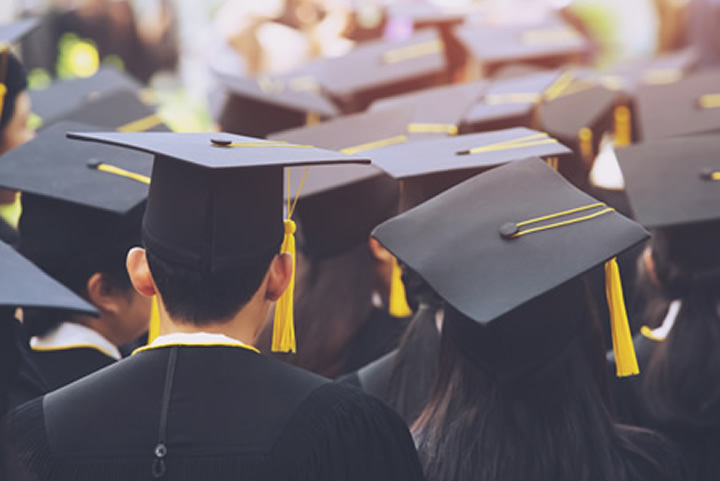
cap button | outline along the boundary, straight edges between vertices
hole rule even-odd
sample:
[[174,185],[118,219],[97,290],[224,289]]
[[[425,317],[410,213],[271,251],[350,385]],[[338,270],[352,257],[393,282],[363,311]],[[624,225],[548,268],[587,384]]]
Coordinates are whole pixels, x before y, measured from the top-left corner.
[[211,143],[216,146],[229,146],[232,144],[232,140],[227,138],[211,138]]
[[508,240],[513,238],[519,232],[519,228],[516,223],[509,222],[501,225],[499,229],[499,233],[502,238]]
[[710,168],[705,168],[699,174],[701,179],[706,180],[713,180],[714,174],[717,172]]

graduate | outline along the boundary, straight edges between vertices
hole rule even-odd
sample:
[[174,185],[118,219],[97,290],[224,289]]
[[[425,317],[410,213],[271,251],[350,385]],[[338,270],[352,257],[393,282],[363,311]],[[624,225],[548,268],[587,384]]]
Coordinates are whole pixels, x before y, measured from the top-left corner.
[[574,481],[582,478],[603,481],[683,480],[679,458],[656,433],[615,425],[606,404],[607,386],[603,341],[584,276],[587,271],[605,266],[619,376],[637,374],[635,355],[622,301],[622,289],[614,256],[649,237],[645,229],[578,190],[538,158],[529,158],[483,173],[380,225],[372,235],[426,281],[445,302],[437,382],[427,405],[412,428],[428,481],[503,480]]
[[9,410],[31,399],[42,395],[46,390],[42,377],[31,357],[27,337],[15,316],[17,308],[54,309],[87,314],[96,314],[96,310],[88,303],[48,276],[4,242],[0,241],[0,418]]
[[259,354],[253,344],[273,303],[278,301],[274,350],[295,350],[290,298],[282,296],[293,282],[294,226],[291,209],[283,222],[283,165],[360,162],[364,159],[318,149],[227,134],[119,133],[80,133],[71,137],[122,146],[156,154],[142,231],[144,247],[129,251],[127,265],[134,287],[147,296],[157,295],[160,314],[160,336],[125,360],[19,408],[7,417],[9,479],[62,480],[139,479],[206,480],[254,479],[273,480],[419,480],[423,477],[413,442],[403,421],[382,403],[359,392]]
[[720,373],[718,342],[720,338],[720,225],[720,138],[716,134],[643,143],[617,151],[625,179],[628,196],[638,221],[652,230],[653,236],[640,258],[641,289],[649,294],[640,332],[635,339],[642,376],[632,380],[620,380],[617,386],[618,402],[623,420],[656,429],[671,438],[681,449],[687,461],[691,479],[702,481],[716,479],[720,466],[717,455],[720,436],[720,394],[715,380]]
[[[371,151],[373,161],[393,177],[401,181],[400,211],[407,211],[477,173],[533,155],[542,156],[555,166],[562,166],[572,152],[547,134],[524,128],[514,128],[485,133],[433,139],[391,146]],[[432,287],[408,265],[402,265],[402,279],[408,304],[415,314],[402,338],[398,349],[344,377],[339,380],[359,387],[382,400],[399,412],[408,424],[412,424],[424,407],[437,376],[437,365],[443,302]]]
[[[25,20],[0,26],[0,155],[32,139],[35,131],[28,127],[28,122],[31,112],[31,103],[27,88],[27,78],[24,66],[10,48],[9,43],[17,41],[34,28],[35,24],[34,20]],[[16,191],[5,189],[0,189],[0,240],[14,244],[18,241],[17,224],[20,213],[20,206]]]
[[150,300],[133,290],[125,268],[126,253],[132,247],[140,244],[140,224],[148,188],[146,184],[122,176],[110,175],[94,167],[104,164],[125,168],[147,176],[151,173],[152,159],[149,155],[123,151],[105,146],[75,142],[64,138],[67,130],[94,130],[92,126],[74,123],[59,123],[40,132],[37,138],[0,157],[0,186],[22,191],[23,212],[19,224],[20,251],[55,279],[95,306],[99,315],[74,314],[50,309],[26,309],[23,326],[31,337],[32,357],[43,376],[48,390],[53,390],[113,363],[121,358],[120,347],[135,340],[148,329],[150,314]]

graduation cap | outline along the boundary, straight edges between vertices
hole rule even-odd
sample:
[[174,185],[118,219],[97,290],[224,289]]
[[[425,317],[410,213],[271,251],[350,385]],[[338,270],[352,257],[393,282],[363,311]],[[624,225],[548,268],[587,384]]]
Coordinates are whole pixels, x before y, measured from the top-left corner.
[[[306,255],[318,259],[339,255],[368,240],[371,229],[397,212],[399,190],[397,181],[373,166],[348,164],[336,166],[315,166],[305,176],[303,167],[295,167],[288,169],[291,184],[289,192],[296,192],[301,189],[299,183],[304,181],[296,211],[302,230],[303,241],[301,248]],[[316,125],[280,132],[271,136],[271,140],[281,140],[299,144],[309,144],[346,153],[362,153],[384,145],[408,142],[406,130],[411,112],[405,109],[386,109],[375,112],[368,112],[345,116]]]
[[401,211],[413,206],[478,173],[503,164],[532,156],[540,156],[546,158],[556,168],[559,163],[558,157],[570,154],[571,150],[564,146],[555,139],[544,133],[525,128],[520,127],[498,131],[432,139],[390,146],[368,152],[374,163],[394,178],[402,180]]
[[[645,240],[649,236],[642,227],[577,189],[539,159],[531,158],[508,164],[470,179],[405,213],[380,225],[372,234],[377,240],[420,276],[454,309],[487,331],[487,349],[477,350],[480,361],[492,372],[500,376],[508,376],[538,364],[559,348],[573,330],[571,326],[554,326],[552,317],[545,318],[529,315],[515,323],[506,321],[509,314],[536,299],[549,294],[570,281],[605,263],[608,296],[619,375],[635,374],[638,370],[622,299],[622,291],[615,256]],[[514,358],[501,353],[512,342]]]
[[568,70],[565,74],[568,79],[567,85],[550,96],[546,95],[538,105],[536,114],[538,128],[549,133],[574,150],[581,161],[574,166],[576,170],[587,174],[599,149],[600,141],[605,133],[613,131],[615,124],[615,107],[620,103],[620,96],[616,93],[590,81],[575,79],[573,71]]
[[445,80],[447,64],[444,54],[444,43],[439,34],[432,30],[422,30],[403,41],[374,41],[361,44],[344,56],[326,60],[323,65],[325,69],[323,76],[322,83],[330,95],[348,112],[364,110],[373,100],[410,91],[437,85]]
[[221,85],[227,90],[227,99],[220,115],[219,122],[222,130],[250,136],[265,137],[274,132],[299,127],[317,120],[332,118],[340,114],[339,110],[322,92],[315,69],[309,67],[291,74],[270,76],[260,76],[255,78],[230,76],[222,73],[215,73]]
[[112,92],[123,90],[137,93],[141,90],[142,86],[138,81],[113,66],[103,66],[92,77],[81,77],[56,81],[46,88],[30,91],[33,111],[45,125],[59,120],[69,113],[81,107],[87,102]]
[[[108,129],[113,129],[123,132],[139,132],[143,131],[166,132],[170,130],[155,110],[141,101],[136,92],[123,89],[104,94],[94,98],[73,111],[65,112],[60,120],[78,122]],[[53,121],[48,121],[44,125],[52,125]]]
[[123,151],[100,145],[81,144],[64,138],[67,130],[97,130],[97,127],[76,123],[62,122],[40,132],[35,139],[4,154],[0,163],[0,186],[22,192],[23,211],[19,227],[21,237],[20,248],[23,253],[52,275],[64,270],[73,262],[90,262],[117,249],[121,250],[140,242],[140,221],[152,166],[152,159],[148,155]]
[[558,17],[552,17],[543,23],[532,25],[481,25],[465,24],[454,28],[454,34],[469,53],[471,70],[489,75],[501,65],[520,62],[539,65],[550,68],[556,68],[569,63],[578,62],[589,49],[589,41],[571,26]]
[[0,241],[0,306],[15,308],[19,307],[28,308],[48,308],[79,312],[94,315],[98,314],[96,309],[90,304],[50,277],[4,242]]
[[[69,138],[119,146],[155,155],[152,178],[142,229],[144,245],[158,257],[195,271],[213,273],[240,266],[248,260],[270,252],[295,252],[294,225],[292,219],[292,202],[288,202],[288,219],[283,224],[283,166],[355,163],[370,163],[366,159],[315,148],[311,146],[264,140],[230,134],[204,133],[112,133],[68,133]],[[273,350],[295,351],[294,332],[292,325],[292,287],[286,291],[276,307],[276,329],[273,336]]]
[[560,71],[544,71],[516,77],[495,79],[488,87],[483,98],[469,108],[462,119],[460,128],[461,132],[476,132],[501,129],[517,126],[532,126],[534,109],[545,93],[556,85],[561,85],[562,75]]
[[716,221],[720,216],[720,137],[716,134],[659,140],[643,143],[615,150],[625,180],[626,190],[636,220],[647,227],[669,227],[687,224]]
[[720,131],[720,68],[697,73],[671,84],[646,86],[637,91],[637,105],[640,136],[641,140],[656,140],[668,137],[715,132]]
[[459,124],[467,110],[480,98],[487,87],[487,82],[471,82],[430,88],[377,100],[370,105],[370,112],[388,109],[404,108],[412,110],[412,114],[406,130],[413,138],[440,135],[456,135],[459,130]]
[[10,44],[19,40],[37,26],[37,19],[26,19],[15,22],[0,25],[0,129],[4,127],[10,120],[14,112],[15,100],[18,95],[27,88],[26,71],[19,59],[11,52]]

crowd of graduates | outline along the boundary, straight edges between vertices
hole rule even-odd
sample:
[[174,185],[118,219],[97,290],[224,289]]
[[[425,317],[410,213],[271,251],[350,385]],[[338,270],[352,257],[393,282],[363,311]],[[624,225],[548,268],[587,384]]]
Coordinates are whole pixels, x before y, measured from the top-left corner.
[[[514,481],[708,481],[720,478],[720,249],[720,4],[697,1],[704,16],[704,43],[598,69],[593,64],[596,48],[580,18],[557,10],[521,23],[498,21],[476,4],[448,9],[429,3],[397,3],[382,10],[382,21],[370,30],[355,24],[353,48],[341,56],[319,57],[287,72],[241,75],[211,65],[213,120],[218,128],[203,132],[172,131],[179,123],[159,113],[145,83],[155,65],[146,59],[142,76],[108,64],[88,76],[56,80],[43,89],[31,89],[23,59],[29,37],[47,27],[47,19],[25,18],[0,27],[0,479],[45,481],[169,479]],[[406,29],[382,37],[382,29],[399,18]]]

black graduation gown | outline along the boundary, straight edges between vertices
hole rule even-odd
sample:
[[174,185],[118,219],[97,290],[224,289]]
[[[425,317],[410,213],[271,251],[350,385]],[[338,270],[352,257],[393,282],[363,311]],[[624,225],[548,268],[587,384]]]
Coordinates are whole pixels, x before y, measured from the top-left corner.
[[12,246],[18,245],[19,237],[19,233],[4,220],[5,219],[0,218],[0,240]]
[[79,347],[47,351],[32,351],[32,358],[42,375],[49,392],[71,383],[98,370],[113,364],[116,360],[95,349],[87,347]]
[[342,372],[347,373],[355,371],[392,351],[397,347],[404,332],[410,322],[411,317],[398,318],[390,315],[386,309],[373,308],[364,324],[347,348],[347,358]]
[[380,400],[398,412],[409,426],[418,417],[427,402],[437,377],[437,369],[440,347],[440,337],[437,330],[435,316],[436,308],[422,303],[410,324],[406,337],[399,348],[358,370],[338,379],[338,382],[356,386]]
[[635,337],[634,342],[640,369],[640,375],[628,378],[615,380],[614,393],[619,420],[624,423],[646,427],[657,431],[674,443],[682,456],[687,473],[687,479],[693,481],[714,481],[720,478],[720,418],[714,423],[710,422],[695,426],[669,424],[654,418],[652,414],[646,409],[644,394],[642,387],[642,374],[649,364],[656,349],[660,346],[662,341],[652,340],[640,334]]
[[27,337],[22,327],[9,310],[0,309],[0,418],[9,410],[31,399],[40,396],[47,391],[42,376],[32,360]]
[[[400,418],[379,402],[354,389],[329,382],[323,378],[240,347],[176,346],[146,350],[12,411],[5,424],[6,468],[11,480],[153,480],[152,466],[168,480],[394,480],[422,480],[422,472],[409,431]],[[155,455],[161,440],[168,449],[161,462]],[[161,428],[162,408],[167,406],[166,429]],[[176,357],[174,375],[167,376],[172,358]]]

